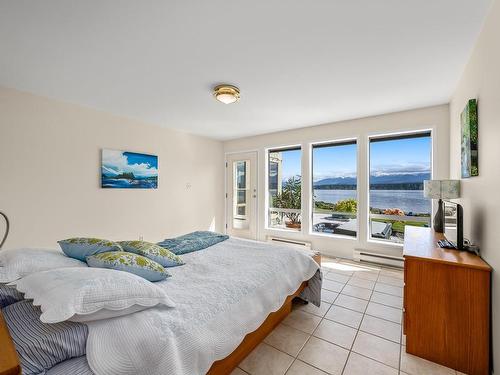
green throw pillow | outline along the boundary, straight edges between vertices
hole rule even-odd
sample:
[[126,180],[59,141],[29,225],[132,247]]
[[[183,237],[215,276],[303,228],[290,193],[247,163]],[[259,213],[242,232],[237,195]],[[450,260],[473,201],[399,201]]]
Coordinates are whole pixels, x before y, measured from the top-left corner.
[[165,279],[170,276],[163,266],[152,260],[140,255],[123,251],[113,251],[111,252],[105,252],[87,257],[87,264],[91,267],[95,267],[113,269],[127,272],[135,274],[149,281],[160,281]]
[[136,241],[120,241],[119,243],[123,250],[137,254],[141,255],[155,261],[165,267],[173,267],[185,264],[184,263],[181,258],[170,251],[160,246],[153,243],[142,241],[134,240]]
[[58,241],[58,243],[65,254],[69,257],[77,259],[84,262],[86,261],[86,257],[104,252],[115,251],[121,251],[122,249],[118,243],[111,241],[103,239],[93,238],[71,238],[64,240]]

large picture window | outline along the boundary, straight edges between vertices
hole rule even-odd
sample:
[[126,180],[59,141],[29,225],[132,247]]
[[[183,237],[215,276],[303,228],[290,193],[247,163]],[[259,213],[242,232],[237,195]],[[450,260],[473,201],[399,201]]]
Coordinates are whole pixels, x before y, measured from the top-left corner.
[[301,151],[300,147],[292,147],[294,148],[277,149],[268,151],[268,218],[268,228],[274,228],[296,230],[301,230],[301,210],[302,206],[301,201]]
[[402,243],[404,239],[404,229],[406,225],[430,227],[431,207],[431,201],[423,196],[423,181],[431,178],[431,152],[432,144],[430,131],[413,134],[405,134],[386,137],[374,137],[370,139],[370,145],[369,208],[369,231],[371,239],[381,240],[396,243]]
[[329,235],[341,235],[357,237],[357,208],[358,204],[357,193],[357,145],[355,140],[351,141],[313,145],[312,152],[312,180],[313,194],[312,227],[313,233],[319,233]]

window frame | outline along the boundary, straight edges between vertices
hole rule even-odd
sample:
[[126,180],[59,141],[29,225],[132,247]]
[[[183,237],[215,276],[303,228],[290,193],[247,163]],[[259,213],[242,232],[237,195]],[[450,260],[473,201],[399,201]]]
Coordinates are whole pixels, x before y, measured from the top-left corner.
[[[359,137],[348,137],[350,138],[334,139],[309,143],[309,150],[310,154],[309,161],[310,173],[308,177],[310,186],[309,203],[308,205],[309,209],[309,223],[308,234],[312,236],[316,236],[324,238],[339,239],[344,239],[357,241],[360,237],[360,221],[359,208],[360,186],[359,182],[360,180],[359,167],[360,147]],[[358,210],[356,214],[356,236],[352,236],[340,234],[327,234],[319,232],[315,232],[313,229],[314,201],[314,184],[313,180],[314,176],[314,148],[334,146],[348,145],[349,144],[356,144],[356,199],[358,207]]]
[[[399,131],[384,133],[375,133],[367,135],[366,149],[366,179],[367,185],[365,194],[366,202],[366,219],[365,223],[366,227],[366,240],[368,244],[374,244],[383,245],[391,247],[402,248],[405,244],[382,239],[372,238],[371,234],[370,215],[370,193],[371,153],[371,143],[372,139],[380,139],[380,141],[400,138],[401,139],[409,138],[428,133],[430,137],[430,178],[434,179],[434,171],[436,167],[434,157],[435,135],[436,135],[435,128],[427,128]],[[432,220],[434,209],[434,203],[431,199],[430,228],[432,228]]]
[[[302,144],[292,144],[288,145],[283,145],[264,148],[265,156],[265,173],[264,177],[265,181],[265,197],[264,202],[265,206],[264,215],[264,229],[267,231],[275,231],[284,232],[292,234],[304,234],[304,228],[303,222],[304,214],[304,194],[303,161],[304,149]],[[301,153],[300,162],[301,190],[301,206],[300,210],[301,222],[301,226],[300,230],[283,227],[271,227],[269,221],[269,212],[270,208],[269,193],[270,153],[274,152],[293,151],[298,149]]]

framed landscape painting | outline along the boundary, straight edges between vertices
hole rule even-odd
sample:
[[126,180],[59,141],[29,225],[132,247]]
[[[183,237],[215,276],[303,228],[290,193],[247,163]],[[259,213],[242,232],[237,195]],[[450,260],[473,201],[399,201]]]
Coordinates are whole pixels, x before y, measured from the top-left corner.
[[462,178],[466,178],[480,175],[479,174],[478,157],[478,120],[477,99],[470,99],[465,108],[461,114],[461,172]]
[[102,149],[101,172],[101,188],[150,189],[156,189],[158,186],[158,156],[131,152],[115,150]]

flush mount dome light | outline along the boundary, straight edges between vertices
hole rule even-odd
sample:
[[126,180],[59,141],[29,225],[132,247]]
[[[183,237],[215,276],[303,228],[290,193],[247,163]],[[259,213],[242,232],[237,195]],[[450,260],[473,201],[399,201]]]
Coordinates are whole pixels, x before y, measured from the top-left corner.
[[214,90],[213,94],[216,99],[221,102],[225,104],[230,104],[236,102],[240,99],[240,89],[234,86],[230,85],[223,84],[225,85],[219,85],[214,88]]

